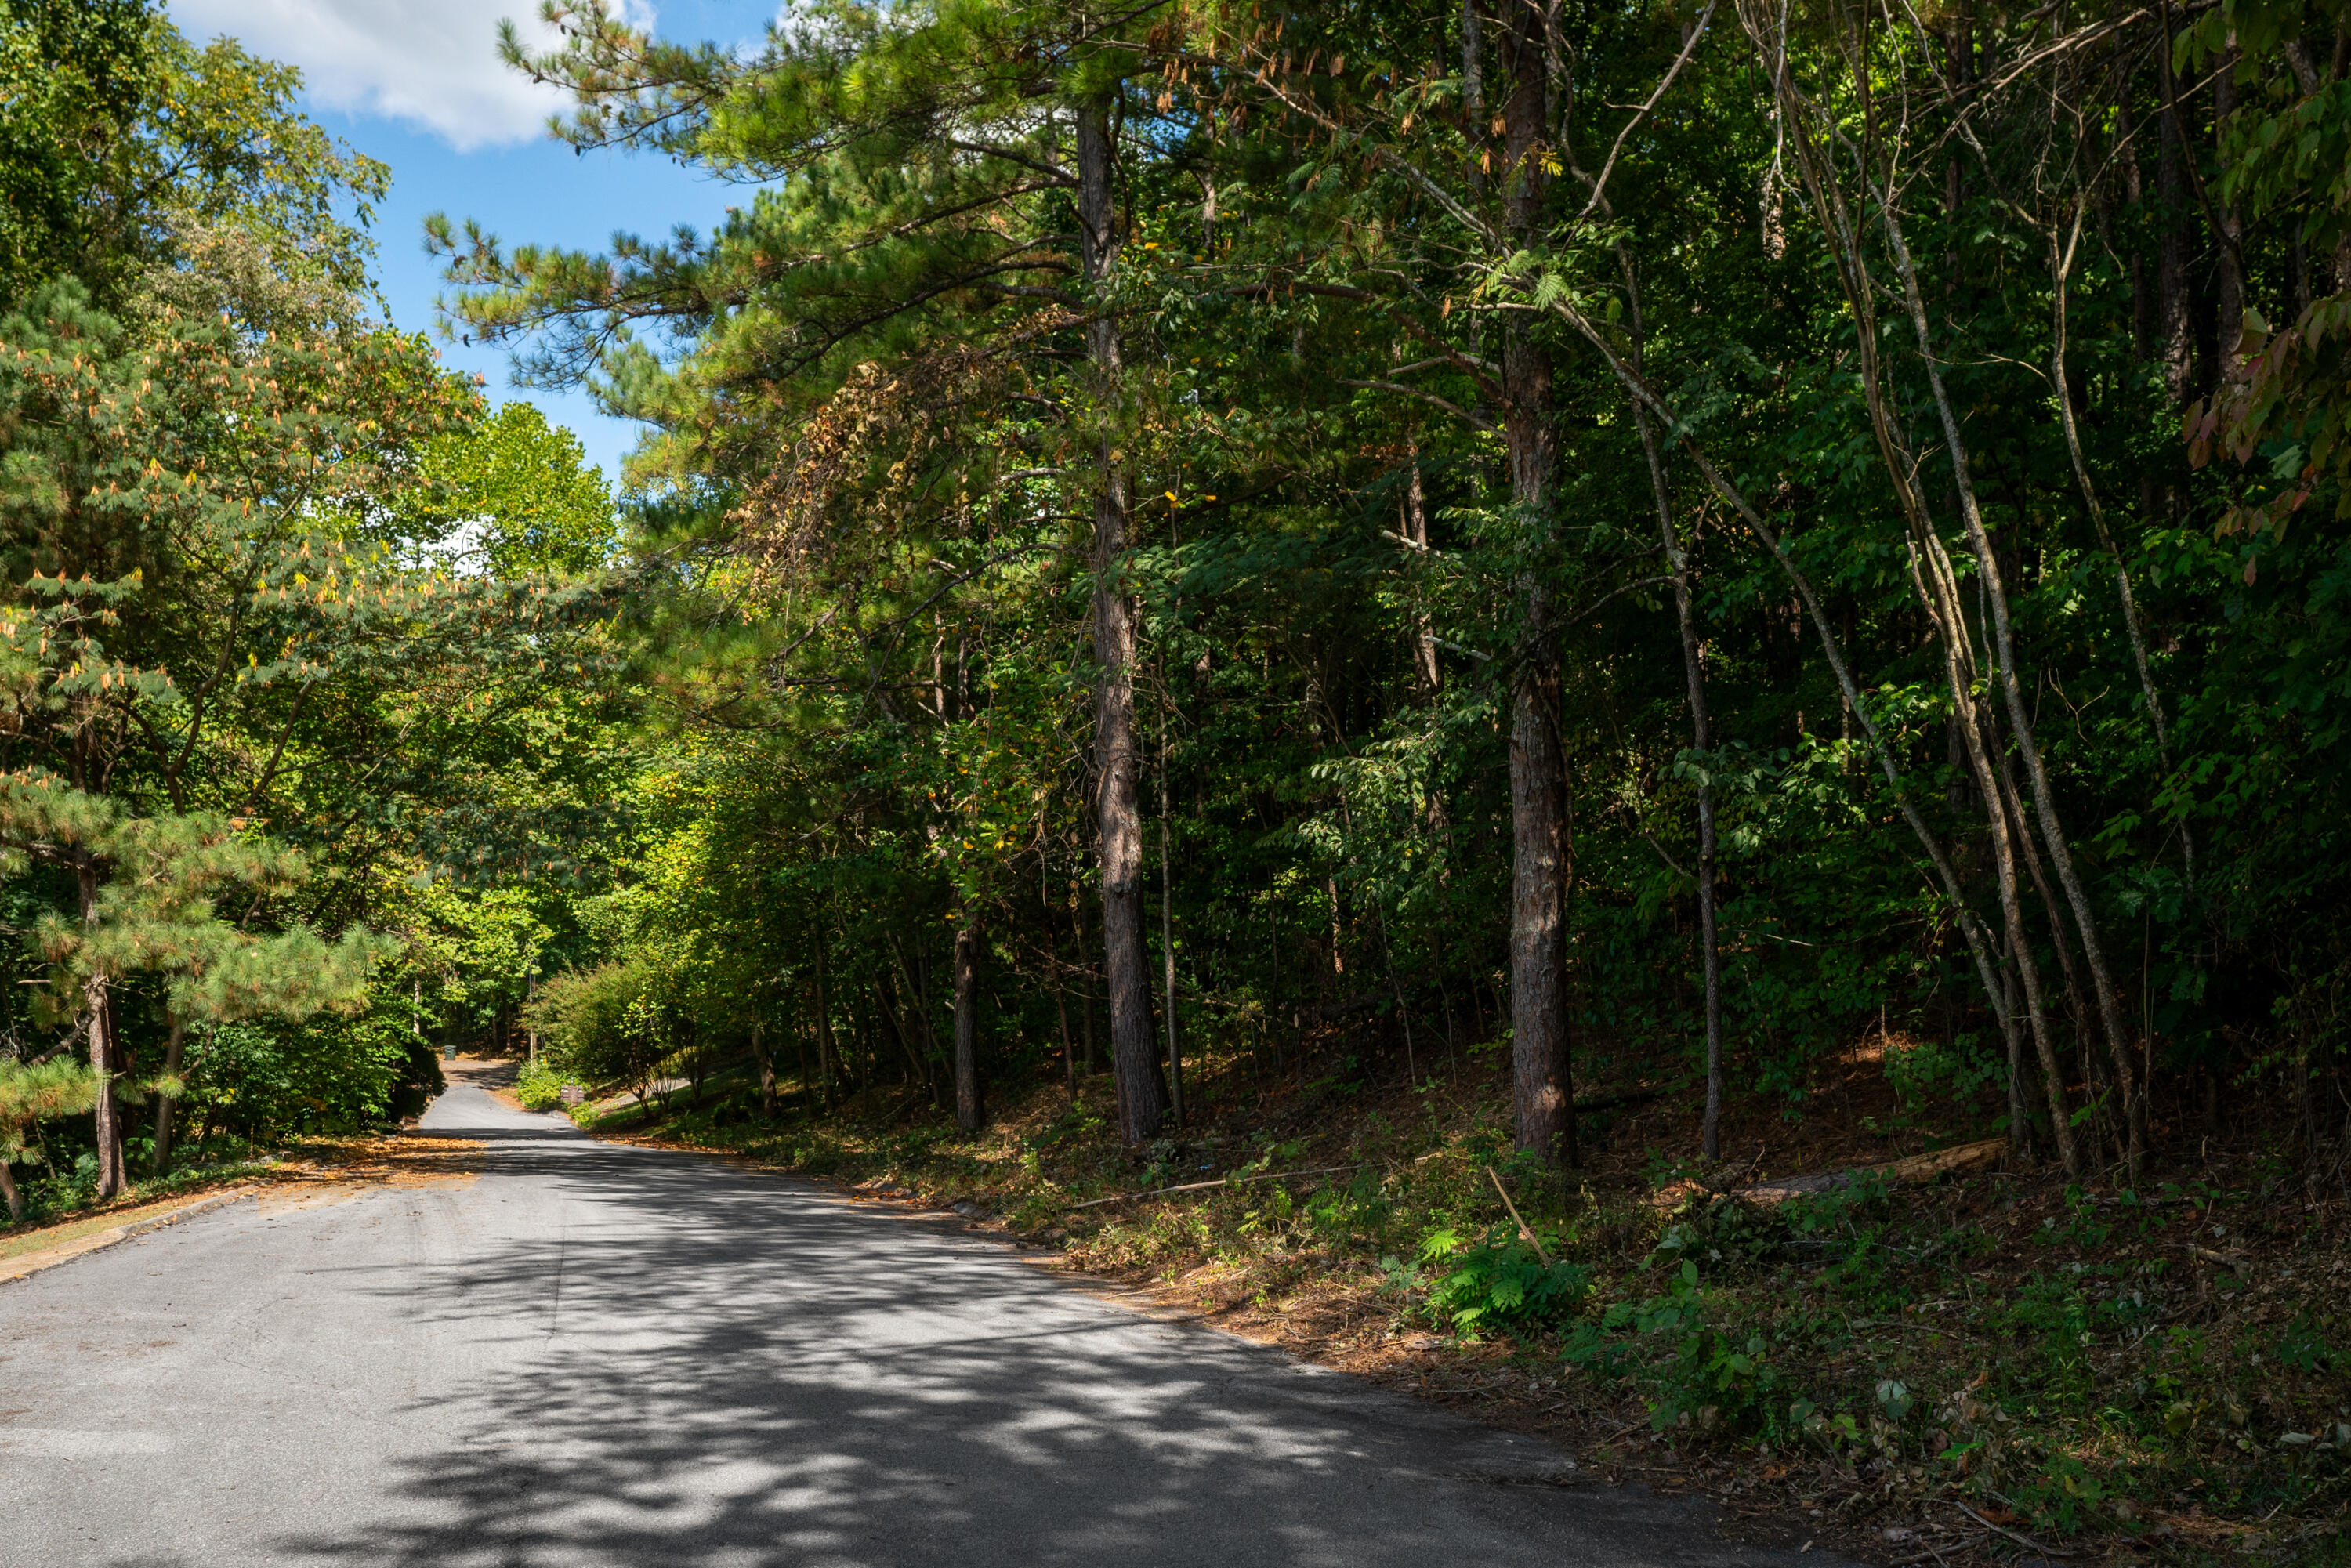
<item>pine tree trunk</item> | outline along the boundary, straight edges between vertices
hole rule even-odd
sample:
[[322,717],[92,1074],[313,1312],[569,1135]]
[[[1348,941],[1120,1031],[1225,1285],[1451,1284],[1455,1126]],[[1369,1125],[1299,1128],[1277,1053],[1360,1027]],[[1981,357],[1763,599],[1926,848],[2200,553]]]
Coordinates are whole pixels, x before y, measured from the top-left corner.
[[[2222,201],[2213,212],[2213,220],[2220,230],[2214,272],[2216,301],[2216,361],[2211,380],[2217,385],[2237,361],[2239,346],[2243,335],[2246,305],[2245,280],[2239,244],[2243,225],[2235,206]],[[2235,69],[2240,57],[2232,39],[2212,77],[2215,138],[2236,106]]]
[[815,1023],[819,1057],[819,1102],[829,1108],[831,1103],[837,1077],[846,1082],[831,1022],[823,949],[820,943],[815,952]]
[[954,954],[954,1046],[957,1125],[966,1134],[977,1133],[985,1125],[986,1116],[977,1061],[977,988],[980,939],[977,912],[969,910],[956,929]]
[[1169,819],[1170,802],[1166,769],[1166,731],[1165,706],[1161,713],[1159,745],[1159,773],[1162,903],[1162,938],[1166,1064],[1174,1124],[1180,1128],[1186,1123],[1176,1006],[1176,978],[1172,925],[1172,895],[1173,879]]
[[[1102,884],[1104,957],[1122,1139],[1133,1147],[1159,1135],[1169,1104],[1154,1040],[1144,928],[1144,891],[1133,676],[1136,648],[1136,607],[1123,580],[1128,542],[1127,476],[1112,432],[1106,427],[1097,438],[1098,485],[1092,559],[1094,654],[1097,666],[1095,757],[1099,856]],[[1080,232],[1086,277],[1099,299],[1116,266],[1120,247],[1113,191],[1115,158],[1108,100],[1081,106],[1077,120]],[[1087,333],[1099,421],[1115,423],[1122,389],[1120,333],[1106,306],[1099,304]]]
[[[124,1186],[120,1152],[120,1109],[114,1089],[115,1062],[107,977],[103,973],[91,976],[83,986],[83,1004],[88,1022],[89,1060],[98,1082],[94,1112],[94,1139],[99,1163],[97,1197],[107,1198],[117,1195]],[[80,915],[86,928],[96,925],[99,886],[97,866],[87,862],[77,868]]]
[[2189,271],[2188,193],[2183,171],[2183,137],[2177,115],[2168,104],[2160,123],[2157,188],[2160,233],[2158,251],[2155,352],[2173,407],[2184,402],[2190,388],[2193,337]]
[[[174,1095],[158,1092],[156,1103],[152,1174],[160,1177],[168,1172],[172,1142]],[[166,1077],[176,1080],[180,1074],[183,1060],[185,1022],[175,1015],[172,1018],[167,1040],[163,1072]]]
[[[1525,614],[1521,654],[1512,684],[1510,756],[1513,853],[1510,943],[1516,1147],[1550,1165],[1570,1150],[1574,1135],[1567,1034],[1565,773],[1560,727],[1560,687],[1552,591],[1541,574],[1551,557],[1554,451],[1550,356],[1521,324],[1512,324],[1501,350],[1504,421],[1514,505],[1539,536],[1538,566],[1516,586]],[[1539,227],[1548,182],[1537,152],[1545,137],[1545,29],[1540,10],[1521,5],[1501,30],[1501,71],[1510,89],[1503,108],[1506,222],[1512,235],[1530,238]]]
[[9,1160],[15,1156],[0,1157],[0,1198],[5,1198],[12,1224],[21,1222],[24,1216],[24,1205],[22,1197],[8,1168]]
[[1074,1045],[1069,1020],[1067,988],[1059,961],[1057,936],[1048,928],[1048,949],[1049,969],[1056,1003],[1059,1031],[1063,1050],[1066,1092],[1072,1104],[1076,1101],[1078,1091],[1077,1067]]
[[1081,985],[1080,995],[1083,1075],[1090,1077],[1097,1071],[1097,1062],[1093,976],[1086,941],[1087,925],[1081,915],[1082,900],[1081,892],[1074,887],[1072,891],[1074,940],[1077,947],[1077,974]]
[[751,1029],[752,1049],[759,1071],[759,1091],[763,1118],[772,1121],[776,1113],[777,1101],[776,1077],[772,1055],[766,1046],[764,1036],[764,1020],[754,1019]]

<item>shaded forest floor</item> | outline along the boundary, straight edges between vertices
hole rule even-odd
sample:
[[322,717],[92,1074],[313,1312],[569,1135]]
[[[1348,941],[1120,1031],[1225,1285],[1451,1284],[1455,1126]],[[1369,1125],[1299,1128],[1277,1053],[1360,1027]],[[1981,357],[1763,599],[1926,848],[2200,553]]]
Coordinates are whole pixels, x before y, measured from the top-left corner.
[[[2137,1188],[2044,1170],[1973,1174],[1908,1188],[1873,1180],[1771,1206],[1725,1192],[1762,1179],[1870,1164],[1983,1136],[1991,1105],[1900,1106],[1872,1051],[1832,1061],[1804,1099],[1737,1102],[1725,1121],[1726,1165],[1706,1172],[1677,1155],[1698,1145],[1685,1095],[1632,1083],[1586,1092],[1614,1106],[1584,1116],[1582,1167],[1557,1176],[1512,1165],[1503,1064],[1477,1055],[1441,1063],[1417,1084],[1372,1082],[1349,1059],[1269,1082],[1233,1069],[1200,1075],[1192,1125],[1135,1158],[1115,1145],[1106,1077],[1005,1094],[990,1128],[967,1139],[904,1085],[878,1086],[827,1112],[794,1094],[769,1118],[745,1077],[716,1075],[704,1093],[588,1115],[599,1134],[717,1151],[841,1182],[865,1197],[953,1208],[1058,1267],[1135,1285],[1222,1328],[1561,1442],[1590,1473],[1718,1499],[1738,1533],[1791,1548],[1809,1542],[1886,1564],[2040,1558],[2305,1563],[2351,1561],[2351,1210],[2340,1175],[2314,1190],[2271,1129],[2241,1122],[2231,1138],[2172,1126]],[[1543,1245],[1538,1259],[1505,1210],[1497,1177]]]

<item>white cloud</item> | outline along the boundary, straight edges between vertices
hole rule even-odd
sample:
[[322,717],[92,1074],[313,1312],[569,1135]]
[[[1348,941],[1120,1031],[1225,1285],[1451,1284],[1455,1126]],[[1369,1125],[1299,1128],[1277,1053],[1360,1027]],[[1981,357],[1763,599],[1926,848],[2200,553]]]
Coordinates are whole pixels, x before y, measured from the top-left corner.
[[459,152],[528,141],[539,133],[549,115],[565,107],[566,95],[534,84],[497,58],[496,22],[511,16],[530,45],[544,47],[553,36],[538,20],[537,0],[173,0],[170,14],[182,31],[198,42],[226,34],[253,52],[299,68],[313,100],[325,107],[407,120],[437,133]]

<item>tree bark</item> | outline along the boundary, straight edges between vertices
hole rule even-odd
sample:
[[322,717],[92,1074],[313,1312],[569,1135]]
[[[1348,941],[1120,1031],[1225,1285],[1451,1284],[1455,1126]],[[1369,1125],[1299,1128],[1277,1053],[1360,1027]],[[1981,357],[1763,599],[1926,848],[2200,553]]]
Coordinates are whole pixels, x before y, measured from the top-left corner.
[[[1426,700],[1433,700],[1441,688],[1441,674],[1432,622],[1426,610],[1416,608],[1413,619],[1414,631],[1412,647],[1416,681]],[[1416,551],[1425,556],[1428,549],[1427,517],[1421,462],[1416,442],[1411,449],[1405,509],[1405,537]]]
[[1162,891],[1162,936],[1166,1064],[1174,1124],[1180,1128],[1186,1123],[1176,1009],[1176,978],[1172,931],[1172,896],[1173,878],[1169,818],[1170,800],[1166,770],[1166,723],[1163,706],[1160,725],[1159,764]]
[[[1510,944],[1516,1146],[1547,1165],[1573,1153],[1574,1127],[1567,1026],[1565,768],[1560,729],[1560,675],[1553,641],[1555,611],[1546,572],[1554,546],[1552,514],[1554,455],[1550,353],[1514,319],[1501,348],[1503,410],[1513,505],[1534,537],[1531,566],[1516,587],[1524,617],[1520,652],[1511,686],[1510,775],[1513,855]],[[1518,6],[1501,33],[1501,71],[1510,91],[1502,111],[1505,224],[1515,239],[1531,242],[1540,225],[1549,179],[1537,154],[1546,137],[1546,29],[1540,9]]]
[[[167,1173],[172,1144],[174,1095],[158,1091],[155,1114],[152,1174],[160,1177]],[[164,1076],[173,1080],[178,1078],[183,1061],[185,1022],[175,1014],[171,1019],[165,1051]]]
[[1048,950],[1049,970],[1055,998],[1060,1037],[1063,1049],[1066,1092],[1073,1104],[1077,1097],[1078,1084],[1075,1048],[1069,1022],[1067,990],[1058,956],[1057,936],[1048,928]]
[[977,1061],[977,1003],[980,937],[977,911],[967,909],[956,930],[954,955],[954,1045],[957,1123],[960,1130],[967,1134],[977,1133],[986,1124],[986,1113]]
[[[2173,406],[2184,403],[2191,385],[2192,323],[2189,293],[2187,208],[2189,197],[2183,172],[2184,140],[2175,107],[2167,103],[2160,118],[2157,183],[2160,235],[2158,248],[2155,355]],[[2163,51],[2168,62],[2168,38]]]
[[[120,1108],[115,1091],[116,1053],[113,1048],[108,976],[99,972],[83,982],[83,1004],[88,1022],[89,1060],[98,1082],[94,1115],[94,1139],[99,1165],[96,1196],[100,1198],[113,1197],[126,1186],[121,1160]],[[86,858],[77,868],[79,913],[85,928],[96,926],[99,883],[97,866]]]
[[1102,294],[1116,267],[1121,245],[1113,203],[1115,150],[1107,99],[1082,105],[1077,114],[1080,237],[1086,278],[1095,294],[1095,313],[1086,331],[1096,400],[1098,476],[1092,558],[1094,653],[1097,668],[1095,756],[1099,858],[1102,883],[1104,953],[1121,1136],[1132,1147],[1158,1135],[1170,1106],[1155,1047],[1144,929],[1144,894],[1133,678],[1136,649],[1136,607],[1123,579],[1128,545],[1127,478],[1115,429],[1122,388],[1120,332]]
[[[771,1122],[775,1115],[777,1107],[776,1075],[771,1053],[767,1047],[764,1037],[764,1019],[754,1019],[751,1029],[752,1050],[759,1071],[759,1092],[763,1116]],[[806,1064],[804,1056],[799,1062],[804,1071]]]
[[832,1102],[836,1076],[846,1077],[841,1071],[838,1049],[831,1028],[823,948],[820,941],[814,954],[815,1030],[818,1050],[819,1097],[820,1104],[830,1107]]

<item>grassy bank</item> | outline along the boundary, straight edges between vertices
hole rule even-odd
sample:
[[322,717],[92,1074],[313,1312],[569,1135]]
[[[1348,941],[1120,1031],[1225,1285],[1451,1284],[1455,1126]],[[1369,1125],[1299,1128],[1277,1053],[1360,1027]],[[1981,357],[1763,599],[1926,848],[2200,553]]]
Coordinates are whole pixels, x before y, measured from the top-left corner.
[[175,1151],[171,1170],[161,1176],[139,1174],[148,1169],[143,1160],[131,1165],[132,1178],[119,1195],[102,1202],[96,1197],[96,1161],[88,1156],[78,1167],[47,1172],[20,1181],[26,1213],[21,1221],[7,1224],[5,1211],[0,1211],[0,1238],[14,1239],[91,1217],[110,1216],[164,1198],[241,1181],[272,1169],[280,1156],[231,1135],[220,1135],[201,1145],[189,1144]]

